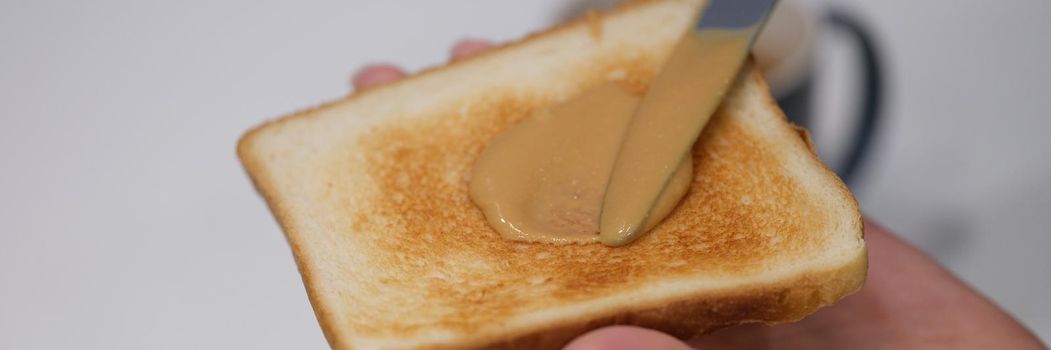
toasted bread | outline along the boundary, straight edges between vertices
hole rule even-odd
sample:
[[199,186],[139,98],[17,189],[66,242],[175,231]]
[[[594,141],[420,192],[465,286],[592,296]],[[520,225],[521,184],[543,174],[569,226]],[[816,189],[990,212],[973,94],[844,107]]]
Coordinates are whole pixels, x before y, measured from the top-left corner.
[[468,177],[475,159],[494,136],[534,113],[604,81],[619,80],[643,90],[701,4],[699,0],[636,2],[587,20],[572,22],[497,49],[262,125],[245,134],[238,147],[240,159],[286,233],[316,315],[333,349],[410,349],[557,348],[587,330],[613,324],[631,324],[654,328],[684,338],[727,326],[751,322],[779,323],[797,320],[860,288],[865,278],[867,260],[858,205],[843,183],[823,165],[778,109],[759,73],[747,67],[694,147],[695,179],[689,192],[674,211],[651,232],[628,246],[613,248],[598,244],[558,245],[507,241],[493,231],[467,194]]

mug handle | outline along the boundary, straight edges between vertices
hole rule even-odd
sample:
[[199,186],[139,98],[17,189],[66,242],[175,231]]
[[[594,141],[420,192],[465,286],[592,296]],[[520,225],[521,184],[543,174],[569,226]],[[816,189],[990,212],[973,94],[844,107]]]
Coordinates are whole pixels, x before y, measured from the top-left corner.
[[861,102],[858,109],[855,113],[857,122],[852,139],[853,143],[837,164],[836,172],[848,185],[852,184],[858,170],[869,153],[879,122],[881,114],[881,105],[883,98],[883,87],[882,65],[872,35],[861,22],[851,15],[845,12],[833,9],[827,14],[826,23],[832,28],[850,35],[855,43],[860,56],[861,73],[860,90]]

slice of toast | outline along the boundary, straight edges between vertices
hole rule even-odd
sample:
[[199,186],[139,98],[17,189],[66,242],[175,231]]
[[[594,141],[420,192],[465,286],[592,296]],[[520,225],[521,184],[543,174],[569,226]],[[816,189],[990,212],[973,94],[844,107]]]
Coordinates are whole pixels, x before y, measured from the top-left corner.
[[867,260],[858,205],[842,182],[817,159],[806,142],[786,121],[758,74],[748,67],[694,147],[695,181],[678,207],[654,230],[626,247],[611,248],[600,244],[558,245],[516,243],[499,238],[467,196],[467,177],[477,156],[495,135],[536,112],[604,81],[618,80],[643,90],[702,2],[698,0],[635,2],[605,14],[558,27],[487,53],[265,124],[246,134],[237,148],[240,158],[286,234],[317,317],[331,346],[338,349],[557,348],[585,331],[610,324],[635,324],[686,337],[745,322],[779,323],[797,320],[859,289],[865,278]]

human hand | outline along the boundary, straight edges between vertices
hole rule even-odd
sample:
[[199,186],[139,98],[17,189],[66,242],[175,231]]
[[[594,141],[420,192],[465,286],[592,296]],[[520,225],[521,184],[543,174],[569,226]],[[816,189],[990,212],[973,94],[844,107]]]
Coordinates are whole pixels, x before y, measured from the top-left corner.
[[[743,325],[722,330],[684,342],[654,330],[627,326],[611,326],[584,334],[566,346],[567,350],[627,349],[680,350],[696,348],[715,349],[793,349],[952,348],[1041,349],[1045,348],[1033,334],[1002,310],[917,249],[871,221],[865,221],[865,239],[869,254],[869,267],[867,283],[859,292],[798,322],[773,326],[759,325]],[[360,91],[404,78],[405,73],[393,65],[370,65],[354,75],[353,86]],[[453,46],[451,60],[459,60],[491,48],[493,44],[480,40],[465,40]]]
[[[406,72],[395,66],[388,64],[373,64],[364,67],[354,74],[351,82],[356,90],[362,90],[382,85],[396,81],[404,77]],[[454,61],[466,58],[489,49],[495,46],[490,42],[485,40],[471,39],[464,39],[455,44],[451,50],[450,60]]]

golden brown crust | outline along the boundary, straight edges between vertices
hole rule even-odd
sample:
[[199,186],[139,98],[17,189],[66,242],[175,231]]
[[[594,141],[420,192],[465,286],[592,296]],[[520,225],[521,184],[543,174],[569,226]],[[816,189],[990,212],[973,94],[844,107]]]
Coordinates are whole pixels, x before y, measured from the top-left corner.
[[798,134],[800,138],[805,144],[808,150],[812,153],[816,155],[817,154],[817,150],[813,143],[809,130],[803,127],[795,125],[792,125],[793,130]]

